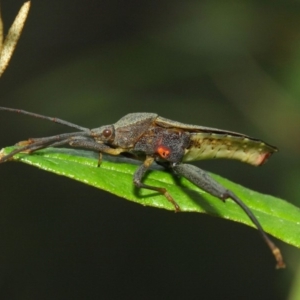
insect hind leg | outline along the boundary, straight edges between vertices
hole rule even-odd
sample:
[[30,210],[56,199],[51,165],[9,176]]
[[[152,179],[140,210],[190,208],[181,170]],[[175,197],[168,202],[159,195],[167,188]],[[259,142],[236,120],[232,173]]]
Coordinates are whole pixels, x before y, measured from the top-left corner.
[[214,196],[224,201],[229,198],[233,200],[237,205],[239,205],[251,220],[255,226],[256,226],[262,237],[272,252],[277,262],[276,268],[284,268],[285,266],[280,250],[271,240],[266,233],[255,216],[252,212],[232,191],[228,190],[213,179],[208,173],[193,165],[187,164],[173,164],[172,167],[175,173],[184,177],[205,191]]

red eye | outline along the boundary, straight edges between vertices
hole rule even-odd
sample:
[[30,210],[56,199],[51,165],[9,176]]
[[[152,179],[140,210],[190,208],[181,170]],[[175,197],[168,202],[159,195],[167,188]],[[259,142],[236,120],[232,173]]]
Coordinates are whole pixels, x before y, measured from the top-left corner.
[[167,159],[170,155],[171,152],[169,148],[164,146],[159,146],[157,149],[157,153],[163,158]]
[[105,138],[109,138],[110,137],[112,133],[110,129],[105,129],[105,131],[104,129],[102,133]]

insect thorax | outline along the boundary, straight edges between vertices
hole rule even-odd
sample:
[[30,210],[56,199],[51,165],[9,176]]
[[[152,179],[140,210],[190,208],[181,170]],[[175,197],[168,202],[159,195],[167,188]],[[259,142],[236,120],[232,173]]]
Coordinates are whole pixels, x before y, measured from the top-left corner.
[[167,161],[174,162],[180,162],[182,159],[185,152],[185,148],[187,148],[189,144],[189,134],[181,130],[173,129],[168,129],[155,126],[151,126],[147,132],[138,140],[134,147],[133,151],[142,152],[146,153],[146,155],[153,155]]

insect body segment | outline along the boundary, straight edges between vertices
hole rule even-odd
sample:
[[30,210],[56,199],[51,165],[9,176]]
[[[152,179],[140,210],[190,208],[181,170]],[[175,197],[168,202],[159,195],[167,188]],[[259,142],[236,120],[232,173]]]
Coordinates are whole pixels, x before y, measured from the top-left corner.
[[78,132],[67,133],[49,137],[29,139],[18,143],[19,148],[4,156],[0,157],[0,163],[9,160],[16,154],[20,152],[30,153],[46,147],[59,147],[65,145],[73,147],[92,150],[98,152],[101,158],[102,153],[113,155],[129,154],[144,162],[137,169],[134,175],[133,182],[137,188],[143,188],[159,192],[174,206],[175,211],[180,211],[180,207],[164,187],[159,187],[147,185],[142,182],[143,177],[151,165],[156,162],[178,175],[186,178],[200,188],[223,201],[230,198],[241,207],[257,228],[274,255],[277,262],[277,268],[285,267],[280,251],[269,238],[252,212],[236,195],[219,184],[204,171],[195,166],[183,163],[188,161],[217,158],[237,159],[255,165],[262,165],[270,155],[277,151],[276,148],[258,140],[239,133],[212,128],[181,123],[161,117],[154,113],[132,113],[125,116],[114,124],[99,127],[94,129],[90,129],[59,119],[10,108],[0,107],[0,110],[14,112],[49,120],[81,131]]

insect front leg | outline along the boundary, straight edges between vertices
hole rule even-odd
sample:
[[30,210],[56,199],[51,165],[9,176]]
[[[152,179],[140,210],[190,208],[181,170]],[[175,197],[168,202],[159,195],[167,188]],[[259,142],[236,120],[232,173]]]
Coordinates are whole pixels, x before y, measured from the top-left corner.
[[74,137],[69,141],[69,145],[73,147],[76,147],[84,149],[88,149],[99,152],[99,155],[98,166],[100,166],[102,159],[102,153],[104,153],[116,156],[125,151],[125,149],[121,148],[112,148],[109,146],[105,144],[96,142],[93,138],[87,137]]
[[93,138],[85,137],[73,137],[73,138],[69,140],[69,145],[73,147],[76,147],[84,149],[88,149],[105,153],[112,155],[118,155],[126,150],[122,148],[112,148],[109,146],[105,144],[96,142]]
[[144,175],[150,166],[154,161],[154,157],[148,156],[142,165],[138,168],[134,174],[134,178],[133,181],[135,186],[139,188],[143,188],[159,192],[160,193],[166,197],[168,201],[170,201],[173,205],[175,209],[175,213],[180,211],[180,207],[179,206],[165,188],[158,187],[146,185],[147,184],[142,183],[142,179]]
[[208,173],[193,165],[185,164],[173,164],[172,167],[175,173],[184,177],[205,191],[214,196],[224,201],[229,198],[239,205],[245,212],[257,228],[265,241],[271,250],[277,262],[276,268],[284,268],[285,266],[281,253],[279,249],[270,239],[265,232],[257,219],[252,212],[232,191],[228,190],[221,185],[212,178]]
[[70,136],[71,137],[75,135],[77,136],[81,134],[85,134],[84,132],[81,132],[77,133],[72,133],[64,134],[53,136],[42,138],[33,138],[23,141],[17,143],[16,146],[21,146],[8,154],[4,156],[0,157],[0,163],[2,163],[9,160],[10,159],[15,155],[19,153],[31,153],[36,151],[37,150],[45,148],[52,146],[53,147],[64,145],[69,143]]

